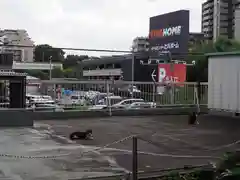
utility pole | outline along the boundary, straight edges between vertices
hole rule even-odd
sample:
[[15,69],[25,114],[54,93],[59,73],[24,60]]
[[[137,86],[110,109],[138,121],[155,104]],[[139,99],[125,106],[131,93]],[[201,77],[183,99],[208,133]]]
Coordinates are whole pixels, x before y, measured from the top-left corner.
[[52,56],[49,57],[50,68],[49,75],[49,79],[52,80]]

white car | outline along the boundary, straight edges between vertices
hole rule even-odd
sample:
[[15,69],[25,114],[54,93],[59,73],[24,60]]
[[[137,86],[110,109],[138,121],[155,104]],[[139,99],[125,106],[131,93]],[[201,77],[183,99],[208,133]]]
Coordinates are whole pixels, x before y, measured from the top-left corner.
[[118,96],[111,96],[109,97],[105,97],[104,99],[100,100],[98,105],[95,105],[89,108],[89,110],[95,110],[106,109],[108,107],[108,103],[112,108],[113,106],[113,105],[121,101],[122,101],[122,97]]
[[51,96],[45,95],[44,95],[40,97],[43,98],[41,99],[52,101],[53,100]]
[[33,104],[31,108],[35,111],[49,111],[60,112],[64,112],[64,109],[60,106],[56,104],[50,104],[40,103],[36,103],[38,104]]
[[151,108],[156,108],[156,103],[152,102],[135,102],[131,104],[127,106],[126,105],[126,109],[136,109]]
[[41,103],[50,104],[54,104],[56,103],[52,100],[50,100],[39,98],[33,98],[28,102],[31,104]]
[[85,98],[83,96],[77,95],[72,95],[71,98],[72,105],[79,105],[84,106],[86,103]]
[[115,108],[120,109],[125,108],[131,104],[137,102],[144,102],[144,100],[142,99],[126,99],[122,101],[113,105],[112,108]]

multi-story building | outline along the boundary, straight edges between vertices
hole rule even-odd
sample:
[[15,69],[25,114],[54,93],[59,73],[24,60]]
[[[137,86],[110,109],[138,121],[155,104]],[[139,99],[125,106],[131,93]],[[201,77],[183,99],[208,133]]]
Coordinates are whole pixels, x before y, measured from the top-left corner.
[[240,40],[240,0],[235,0],[235,15],[234,24],[234,28],[235,30],[234,35],[237,40]]
[[[121,55],[117,56],[109,56],[103,57],[96,59],[86,59],[81,62],[81,66],[83,67],[83,77],[87,79],[113,79],[118,80],[122,79],[126,81],[132,81],[130,80],[138,81],[142,81],[146,82],[148,81],[152,81],[151,77],[151,73],[155,67],[156,66],[142,65],[143,60],[147,65],[149,57],[149,53],[147,52],[139,52],[137,53]],[[134,54],[134,61],[133,58],[133,54]]]
[[240,32],[239,34],[240,27],[240,23],[239,19],[240,15],[240,12],[239,8],[240,0],[207,0],[206,2],[202,4],[202,31],[204,34],[206,39],[212,40],[216,40],[219,36],[226,37],[230,39],[240,39]]
[[[3,29],[5,30],[0,30],[0,42],[1,46],[0,47],[0,51],[7,53],[13,53],[14,57],[14,61],[19,62],[33,62],[34,58],[34,43],[28,35],[27,31],[25,30],[19,30]],[[22,48],[21,46],[22,44]]]
[[202,32],[203,32],[206,39],[213,39],[213,6],[214,8],[213,1],[215,0],[208,0],[208,1],[202,4]]
[[133,40],[132,45],[132,51],[135,52],[139,52],[146,51],[149,47],[149,38],[147,37],[137,37]]

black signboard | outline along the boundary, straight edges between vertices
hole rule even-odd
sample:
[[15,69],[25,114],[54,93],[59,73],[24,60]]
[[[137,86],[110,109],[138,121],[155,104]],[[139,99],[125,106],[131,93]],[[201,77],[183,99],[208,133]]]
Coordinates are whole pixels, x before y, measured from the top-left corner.
[[163,53],[180,54],[186,53],[188,52],[189,30],[189,11],[187,10],[179,10],[181,11],[177,11],[157,16],[153,17],[150,18],[150,24],[149,43],[150,53],[151,51],[151,56],[158,56]]

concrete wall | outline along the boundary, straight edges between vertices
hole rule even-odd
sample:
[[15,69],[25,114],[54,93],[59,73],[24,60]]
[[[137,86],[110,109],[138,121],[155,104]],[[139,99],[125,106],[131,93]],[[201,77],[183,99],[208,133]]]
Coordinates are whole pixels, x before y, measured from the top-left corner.
[[[24,127],[33,126],[34,121],[51,120],[66,120],[71,119],[92,118],[105,117],[109,117],[109,112],[107,111],[79,111],[57,112],[34,112],[23,110],[4,110],[0,111],[0,127]],[[196,107],[179,107],[175,108],[169,107],[168,108],[150,109],[133,110],[129,111],[120,110],[116,110],[112,112],[112,116],[146,116],[167,115],[171,115],[188,114],[194,111],[196,111]]]
[[32,113],[27,111],[23,111],[5,110],[1,110],[0,113],[0,127],[32,127],[33,125],[33,119],[31,115]]

